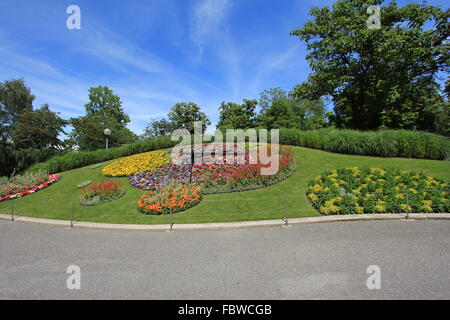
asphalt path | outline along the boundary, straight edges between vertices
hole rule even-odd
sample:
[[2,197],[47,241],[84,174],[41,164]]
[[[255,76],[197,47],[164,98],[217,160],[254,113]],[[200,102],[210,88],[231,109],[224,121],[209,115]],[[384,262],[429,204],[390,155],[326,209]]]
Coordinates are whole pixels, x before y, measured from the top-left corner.
[[[399,221],[370,221],[311,224],[283,227],[250,228],[246,229],[161,232],[77,229],[8,221],[0,221],[0,299],[448,299],[450,295],[450,221],[439,220],[421,221]],[[67,280],[71,275],[66,272],[71,264],[80,267],[80,289],[68,289]],[[372,274],[367,273],[367,268],[374,265],[380,269],[380,289],[368,289],[367,280]]]

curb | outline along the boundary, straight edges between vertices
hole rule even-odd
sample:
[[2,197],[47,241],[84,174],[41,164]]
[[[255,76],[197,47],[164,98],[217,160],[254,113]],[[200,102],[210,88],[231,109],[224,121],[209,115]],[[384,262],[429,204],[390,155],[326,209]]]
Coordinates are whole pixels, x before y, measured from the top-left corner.
[[[361,214],[359,215],[333,216],[321,216],[315,217],[293,218],[289,219],[287,225],[282,219],[253,221],[213,223],[181,224],[173,224],[172,231],[181,230],[209,230],[232,229],[236,229],[256,227],[278,227],[304,224],[337,222],[356,221],[387,220],[406,220],[406,216],[402,214]],[[83,222],[73,221],[73,228],[101,229],[120,230],[135,230],[158,231],[170,231],[170,225],[165,224],[157,225],[119,224],[115,224],[91,222]],[[20,222],[40,224],[65,227],[71,227],[71,221],[67,220],[61,220],[20,216],[14,216],[14,221]],[[434,214],[429,214],[419,213],[417,214],[409,214],[409,220],[450,220],[450,213]],[[11,215],[4,214],[0,214],[0,220],[7,220],[11,221]]]

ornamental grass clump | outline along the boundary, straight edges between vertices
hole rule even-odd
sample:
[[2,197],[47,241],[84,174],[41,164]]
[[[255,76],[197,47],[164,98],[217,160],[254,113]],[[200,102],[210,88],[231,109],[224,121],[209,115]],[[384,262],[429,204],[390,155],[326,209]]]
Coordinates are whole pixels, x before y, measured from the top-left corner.
[[121,183],[113,181],[103,181],[81,189],[81,204],[86,206],[90,206],[112,201],[121,197],[125,194],[125,192],[121,184]]
[[157,190],[151,191],[141,196],[137,203],[138,207],[138,211],[144,214],[157,215],[167,214],[180,212],[191,208],[199,203],[202,199],[201,187],[189,184],[169,184]]
[[312,180],[307,187],[307,196],[315,208],[321,213],[326,215],[335,214],[389,213],[450,213],[450,190],[447,182],[419,173],[396,170],[386,170],[378,168],[364,168],[354,167],[328,171]]

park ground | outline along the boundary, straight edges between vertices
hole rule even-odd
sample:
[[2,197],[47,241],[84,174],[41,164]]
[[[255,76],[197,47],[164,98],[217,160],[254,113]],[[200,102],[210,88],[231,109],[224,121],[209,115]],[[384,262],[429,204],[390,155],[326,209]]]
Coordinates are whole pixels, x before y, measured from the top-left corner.
[[[274,219],[282,219],[287,209],[289,218],[311,216],[320,215],[311,205],[306,197],[305,192],[308,182],[325,171],[338,168],[360,166],[358,167],[398,168],[402,170],[421,172],[448,181],[450,180],[450,161],[444,161],[400,158],[388,158],[348,155],[339,154],[299,147],[293,147],[295,152],[296,172],[289,178],[275,185],[262,189],[251,191],[205,196],[204,200],[197,206],[187,211],[174,215],[174,223],[217,222]],[[113,202],[92,207],[83,207],[79,205],[80,197],[80,191],[76,186],[87,180],[95,182],[107,179],[101,174],[102,166],[92,169],[93,165],[61,173],[62,179],[48,188],[26,197],[0,203],[0,213],[10,214],[13,204],[15,214],[27,216],[69,220],[73,213],[75,221],[86,221],[127,224],[169,224],[169,217],[144,215],[137,212],[137,199],[145,192],[132,187],[128,182],[128,178],[112,178],[124,185],[126,192],[125,196]],[[75,211],[72,210],[75,203]]]

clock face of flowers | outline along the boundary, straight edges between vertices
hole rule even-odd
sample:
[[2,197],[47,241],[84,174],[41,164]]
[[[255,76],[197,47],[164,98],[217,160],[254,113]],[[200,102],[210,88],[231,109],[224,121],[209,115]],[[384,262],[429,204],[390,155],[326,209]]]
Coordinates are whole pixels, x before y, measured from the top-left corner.
[[237,163],[223,155],[221,161],[215,162],[203,158],[203,162],[193,164],[187,163],[178,165],[171,163],[166,164],[160,167],[147,172],[143,172],[129,177],[130,184],[135,187],[146,190],[156,190],[169,184],[184,184],[188,183],[205,187],[216,185],[225,185],[236,184],[237,187],[240,182],[255,185],[260,185],[267,181],[284,175],[291,166],[293,161],[292,149],[288,148],[282,148],[281,154],[279,175],[275,175],[275,177],[265,176],[261,174],[261,170],[264,166],[259,162],[252,164],[249,160],[249,151],[245,152],[244,157],[245,161],[241,164]]
[[[291,147],[280,147],[279,169],[275,175],[263,175],[261,170],[267,167],[258,161],[254,162],[250,160],[251,155],[249,151],[241,148],[231,149],[227,148],[220,154],[203,158],[201,162],[192,164],[188,162],[180,164],[172,163],[167,151],[152,151],[128,157],[115,161],[103,168],[102,172],[104,176],[117,177],[129,176],[129,182],[132,186],[149,192],[141,196],[138,202],[138,211],[145,214],[162,214],[173,213],[185,210],[199,203],[203,194],[242,191],[264,187],[285,179],[292,174],[295,169],[293,165],[293,152]],[[244,159],[243,163],[236,163],[234,156],[239,156]]]

